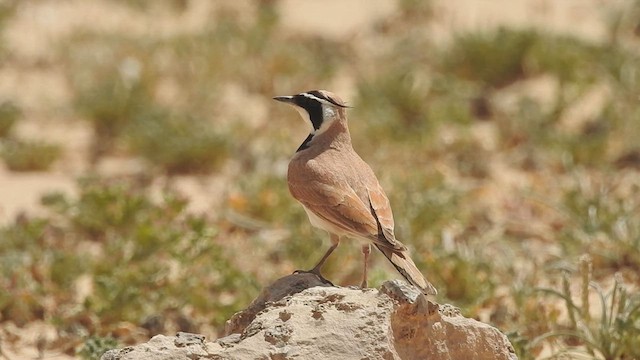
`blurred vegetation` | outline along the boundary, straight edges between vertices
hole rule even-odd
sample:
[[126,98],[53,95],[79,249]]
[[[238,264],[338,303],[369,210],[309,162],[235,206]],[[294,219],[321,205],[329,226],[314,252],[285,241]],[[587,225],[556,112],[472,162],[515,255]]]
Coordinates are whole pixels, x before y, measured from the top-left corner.
[[[237,21],[246,17],[232,9],[223,7],[205,29],[195,34],[156,38],[115,36],[109,34],[86,32],[77,34],[61,47],[61,53],[75,97],[75,107],[79,114],[90,122],[94,131],[91,159],[95,164],[103,155],[125,151],[142,157],[170,173],[207,173],[218,168],[227,156],[230,149],[225,141],[238,127],[217,119],[223,83],[241,84],[247,91],[272,96],[275,86],[286,88],[306,88],[332,77],[336,71],[336,64],[345,56],[340,45],[319,37],[303,36],[284,37],[275,32],[278,17],[272,1],[258,2],[256,19]],[[162,98],[163,91],[172,94],[170,99]],[[171,141],[175,146],[168,145],[165,141]],[[172,109],[166,109],[170,102]]]
[[0,150],[0,155],[10,170],[17,171],[38,171],[47,170],[60,156],[62,150],[60,146],[40,141],[9,140],[4,142]]
[[117,348],[118,344],[117,340],[111,337],[90,337],[83,345],[78,354],[83,360],[99,360],[104,353],[109,350]]
[[5,101],[0,104],[0,156],[9,170],[16,171],[41,171],[48,170],[54,162],[60,158],[63,149],[59,146],[42,140],[25,140],[15,137],[13,129],[23,115],[21,108],[10,101]]
[[[208,216],[190,213],[187,200],[169,185],[157,194],[157,182],[136,178],[89,178],[79,181],[77,195],[48,194],[42,201],[48,211],[39,217],[23,216],[0,229],[0,320],[22,325],[39,318],[56,324],[63,336],[87,340],[80,353],[88,359],[112,345],[110,335],[123,344],[136,339],[122,328],[124,322],[150,335],[169,329],[200,331],[209,327],[219,329],[231,313],[246,306],[260,286],[295,269],[309,268],[328,246],[327,235],[310,227],[303,209],[287,194],[285,166],[300,139],[291,139],[296,114],[268,103],[273,95],[329,86],[346,78],[353,84],[351,127],[355,148],[376,170],[394,209],[397,236],[411,248],[417,264],[440,290],[439,302],[449,301],[461,307],[466,315],[490,322],[509,334],[520,359],[534,359],[550,347],[557,357],[580,351],[588,358],[625,359],[636,357],[638,318],[637,292],[640,269],[640,103],[639,2],[609,15],[607,39],[598,42],[538,29],[502,28],[454,35],[449,41],[435,44],[426,26],[437,14],[428,1],[400,0],[398,11],[356,37],[338,40],[286,31],[280,22],[277,1],[256,1],[247,12],[221,5],[203,28],[189,33],[148,35],[78,31],[59,44],[58,58],[72,91],[72,112],[88,123],[93,132],[90,159],[96,165],[107,156],[138,157],[146,160],[146,169],[171,184],[175,175],[225,176],[220,209]],[[1,153],[7,164],[45,164],[56,149],[13,138],[11,129],[21,116],[18,107],[5,102],[0,108]],[[323,274],[338,284],[359,284],[361,265],[359,249],[346,241],[328,262]],[[112,0],[141,12],[160,6],[180,14],[190,5],[186,1]],[[374,286],[394,275],[377,254],[370,282]],[[603,299],[595,308],[573,298],[588,293]],[[228,100],[240,96],[242,100],[229,109]],[[264,111],[246,112],[247,108],[262,107]]]
[[[21,325],[36,319],[46,319],[59,325],[62,331],[78,336],[89,334],[104,335],[114,332],[120,322],[125,321],[142,326],[145,319],[153,315],[171,319],[174,312],[181,313],[178,329],[190,331],[197,326],[196,319],[208,318],[207,323],[218,326],[253,297],[258,289],[250,277],[231,263],[233,255],[226,252],[219,241],[218,230],[210,219],[185,213],[186,200],[167,188],[157,202],[152,200],[147,189],[124,180],[84,179],[79,184],[78,198],[70,198],[55,192],[43,197],[43,203],[50,211],[49,216],[38,218],[24,217],[0,230],[1,278],[0,315]],[[55,298],[55,306],[48,306],[40,300],[42,295]],[[82,282],[89,275],[89,283]],[[236,300],[229,303],[229,296]]]
[[[569,318],[568,324],[556,324],[555,329],[534,340],[533,343],[550,338],[560,338],[565,340],[565,344],[560,346],[560,351],[555,355],[559,358],[569,355],[595,359],[634,359],[640,357],[640,349],[637,342],[640,335],[640,293],[630,293],[619,275],[616,274],[612,288],[609,292],[605,292],[598,284],[592,281],[592,265],[591,260],[587,255],[580,258],[579,268],[574,271],[579,273],[581,278],[580,289],[580,302],[575,301],[571,289],[568,273],[563,273],[562,290],[546,289],[540,290],[564,301]],[[599,312],[593,314],[590,305],[590,295],[591,291],[597,294]]]
[[154,113],[146,112],[135,119],[135,124],[128,134],[128,144],[132,150],[146,158],[154,164],[166,170],[169,174],[184,173],[208,173],[220,167],[229,155],[229,140],[212,127],[207,125],[200,119],[180,114],[172,114],[167,110],[159,109]]
[[148,10],[154,7],[154,6],[159,7],[168,7],[177,12],[181,12],[186,8],[188,4],[188,0],[111,0],[112,2],[126,5],[134,9],[139,10]]
[[11,133],[13,127],[18,120],[21,115],[21,109],[17,105],[10,101],[5,101],[0,104],[0,139],[3,139],[9,137]]
[[[1,36],[5,27],[7,23],[15,13],[19,0],[7,0],[0,2],[0,34]],[[7,54],[4,37],[0,36],[0,63],[2,62]]]

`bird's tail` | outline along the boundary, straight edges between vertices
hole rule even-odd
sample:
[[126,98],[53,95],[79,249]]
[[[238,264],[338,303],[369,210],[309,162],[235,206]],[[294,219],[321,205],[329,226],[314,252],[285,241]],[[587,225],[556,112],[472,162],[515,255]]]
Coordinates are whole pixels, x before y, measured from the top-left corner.
[[376,246],[389,260],[403,277],[413,285],[417,287],[426,295],[436,295],[437,291],[433,285],[428,281],[426,279],[418,269],[412,260],[407,250],[398,250],[380,246],[376,244]]

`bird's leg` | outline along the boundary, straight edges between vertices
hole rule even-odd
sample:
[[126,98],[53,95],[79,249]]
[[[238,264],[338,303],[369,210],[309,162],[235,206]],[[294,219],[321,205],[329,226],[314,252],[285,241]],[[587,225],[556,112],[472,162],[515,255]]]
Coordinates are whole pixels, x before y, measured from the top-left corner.
[[363,277],[362,281],[361,286],[363,289],[368,287],[368,282],[367,278],[368,272],[368,259],[371,251],[371,247],[370,243],[362,246],[362,251],[364,258]]
[[323,256],[320,260],[310,271],[311,272],[316,274],[320,276],[320,270],[321,268],[324,264],[326,260],[330,255],[337,247],[339,244],[340,239],[337,235],[331,234],[331,239],[332,245]]
[[340,240],[338,235],[331,234],[331,240],[332,244],[330,248],[326,252],[317,264],[310,270],[306,271],[302,270],[298,270],[293,273],[312,273],[319,277],[322,281],[331,284],[333,287],[333,284],[322,276],[321,271],[320,271],[326,260],[337,247]]

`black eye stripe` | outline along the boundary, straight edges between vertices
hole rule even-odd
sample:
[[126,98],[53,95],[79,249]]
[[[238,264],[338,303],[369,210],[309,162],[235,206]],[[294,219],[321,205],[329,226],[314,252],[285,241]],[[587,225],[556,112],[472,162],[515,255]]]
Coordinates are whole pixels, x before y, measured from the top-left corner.
[[310,119],[315,130],[317,130],[322,126],[323,118],[322,103],[315,99],[300,94],[294,96],[294,103],[307,111],[309,115]]

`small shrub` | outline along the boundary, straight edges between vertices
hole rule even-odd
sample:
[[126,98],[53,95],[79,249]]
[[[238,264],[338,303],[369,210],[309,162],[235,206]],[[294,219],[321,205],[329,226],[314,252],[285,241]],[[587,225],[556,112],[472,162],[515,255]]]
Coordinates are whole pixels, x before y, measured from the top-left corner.
[[32,321],[43,318],[44,312],[41,297],[46,293],[44,281],[41,277],[42,273],[41,254],[45,246],[44,233],[49,221],[42,219],[32,219],[28,221],[18,221],[14,224],[0,229],[0,280],[0,312],[3,320],[10,319],[20,326]]
[[[153,204],[145,192],[129,183],[122,181],[101,181],[95,178],[85,178],[78,181],[80,189],[79,199],[72,201],[59,193],[51,193],[42,197],[42,204],[46,206],[65,219],[67,226],[71,226],[75,232],[82,234],[85,238],[98,241],[111,239],[118,234],[128,234],[139,219],[136,217],[154,208]],[[165,204],[165,210],[168,214],[175,214],[183,210],[185,205],[183,200]]]
[[137,0],[109,0],[115,3],[122,4],[128,6],[133,9],[141,11],[147,11],[154,6],[158,6],[169,7],[177,12],[183,11],[188,5],[188,0],[163,0],[159,1]]
[[86,33],[78,33],[70,38],[60,49],[67,68],[66,72],[74,94],[74,108],[83,118],[90,122],[94,133],[94,137],[91,147],[90,161],[94,162],[102,156],[111,152],[118,148],[121,136],[136,115],[149,106],[153,106],[155,86],[158,79],[157,69],[152,61],[156,44],[152,41],[143,41],[121,36]]
[[[433,138],[437,136],[440,126],[451,123],[465,125],[470,123],[473,117],[469,100],[477,90],[477,86],[470,82],[447,74],[430,74],[427,64],[420,60],[413,60],[403,64],[381,65],[382,71],[360,80],[357,85],[358,93],[353,112],[364,121],[352,122],[351,126],[365,133],[367,137],[377,139],[388,139],[404,144],[409,144],[424,149],[434,143]],[[375,146],[377,142],[366,142],[363,146]]]
[[445,49],[439,65],[444,71],[465,79],[480,82],[484,87],[493,88],[501,88],[528,76],[526,60],[532,48],[539,40],[539,36],[536,32],[529,30],[514,30],[501,28],[493,32],[477,32],[458,35],[449,48]]
[[399,11],[401,12],[403,20],[417,21],[419,23],[430,20],[433,16],[435,12],[433,2],[428,0],[399,0],[398,3]]
[[21,114],[21,109],[17,105],[10,101],[6,101],[1,103],[0,104],[0,139],[5,138],[9,136],[13,127],[18,120]]
[[44,142],[38,141],[11,140],[6,142],[1,148],[0,155],[10,170],[17,171],[43,171],[49,169],[52,164],[60,157],[62,150],[60,146]]
[[215,130],[213,126],[201,119],[182,114],[172,113],[167,110],[158,109],[157,111],[146,112],[137,117],[127,136],[128,143],[133,152],[141,155],[152,163],[170,174],[183,173],[208,173],[220,167],[228,157],[229,149],[228,139]]
[[129,85],[117,72],[103,80],[78,91],[76,106],[81,113],[85,115],[92,125],[94,133],[94,141],[92,145],[92,157],[93,161],[111,151],[116,145],[118,139],[127,127],[132,123],[135,116],[146,107],[151,106],[150,89],[140,81]]
[[[5,28],[10,20],[15,13],[17,8],[20,3],[19,0],[8,0],[0,2],[0,33],[3,33]],[[8,51],[5,43],[6,41],[6,36],[0,36],[0,58],[4,59]]]
[[83,360],[99,360],[104,353],[109,350],[117,348],[118,344],[117,340],[109,336],[110,337],[89,337],[84,343],[78,354]]

